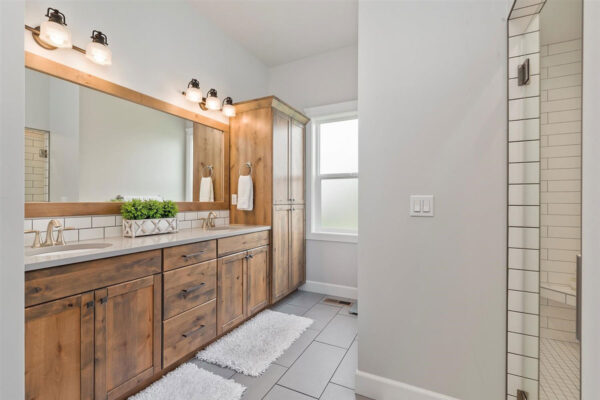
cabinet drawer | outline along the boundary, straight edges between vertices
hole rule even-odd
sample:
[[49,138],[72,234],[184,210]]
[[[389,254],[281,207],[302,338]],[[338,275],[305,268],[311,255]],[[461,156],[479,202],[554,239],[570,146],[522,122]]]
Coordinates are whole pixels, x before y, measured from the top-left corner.
[[236,236],[220,239],[218,239],[218,253],[219,257],[226,255],[235,253],[262,246],[269,244],[269,231],[258,232],[249,234]]
[[210,241],[200,242],[191,244],[167,248],[164,249],[164,269],[165,271],[210,260],[216,258],[216,243],[215,239]]
[[185,267],[164,273],[164,319],[168,319],[172,317],[215,298],[216,298],[216,283],[217,279],[216,272],[216,260],[206,262]]
[[25,305],[29,306],[124,282],[155,274],[161,272],[161,250],[153,250],[144,252],[108,258],[33,271],[25,273]]
[[163,324],[163,367],[167,367],[193,351],[197,350],[216,336],[216,299],[196,307],[166,321]]

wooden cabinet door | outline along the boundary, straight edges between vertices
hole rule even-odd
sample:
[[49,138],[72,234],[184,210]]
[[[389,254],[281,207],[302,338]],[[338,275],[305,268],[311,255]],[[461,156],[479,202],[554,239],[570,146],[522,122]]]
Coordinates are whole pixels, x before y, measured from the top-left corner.
[[290,248],[290,289],[295,289],[296,288],[305,281],[305,211],[304,206],[293,205],[291,211]]
[[254,314],[258,311],[267,306],[268,302],[268,284],[269,262],[269,246],[265,246],[248,251],[247,270],[247,308],[246,317],[250,316]]
[[289,272],[290,217],[290,212],[291,206],[276,206],[273,211],[272,241],[273,249],[272,288],[272,300],[275,301],[288,294],[290,277]]
[[289,204],[291,197],[289,191],[289,140],[290,118],[282,113],[275,111],[273,115],[273,204]]
[[93,292],[53,301],[25,309],[25,399],[30,400],[93,400],[94,320],[94,309]]
[[304,178],[305,154],[304,145],[305,143],[304,126],[293,119],[291,122],[290,139],[290,174],[289,178],[290,182],[290,195],[292,204],[304,204]]
[[141,383],[149,379],[161,370],[161,274],[151,276],[97,290],[95,292],[96,311],[95,318],[95,400],[114,399],[121,396]]
[[246,265],[246,252],[242,252],[218,259],[217,286],[217,334],[223,333],[243,320],[245,315],[244,292],[244,281]]

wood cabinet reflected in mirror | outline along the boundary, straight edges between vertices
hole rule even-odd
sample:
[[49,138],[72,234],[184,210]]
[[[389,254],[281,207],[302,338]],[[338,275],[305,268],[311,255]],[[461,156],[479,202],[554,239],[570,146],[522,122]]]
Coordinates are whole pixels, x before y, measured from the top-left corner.
[[119,212],[120,202],[135,198],[148,198],[177,201],[181,211],[229,208],[229,175],[225,169],[228,164],[229,153],[228,149],[229,129],[228,125],[34,55],[26,53],[26,147],[24,155],[27,169],[24,183],[26,190],[25,217],[76,215],[112,214]]

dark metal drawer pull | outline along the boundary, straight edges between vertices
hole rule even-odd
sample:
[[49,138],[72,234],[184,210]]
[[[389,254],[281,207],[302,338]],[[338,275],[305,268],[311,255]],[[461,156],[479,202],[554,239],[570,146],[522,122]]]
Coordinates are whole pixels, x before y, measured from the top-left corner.
[[191,258],[202,255],[202,254],[206,252],[206,250],[203,250],[198,252],[190,254],[182,255],[182,257],[188,259],[186,258]]
[[191,288],[183,289],[181,292],[184,294],[188,294],[201,288],[207,283],[203,282],[200,284],[195,286],[189,287]]
[[187,333],[182,334],[182,337],[187,338],[192,335],[203,329],[205,326],[206,325],[202,325],[197,329],[193,330]]

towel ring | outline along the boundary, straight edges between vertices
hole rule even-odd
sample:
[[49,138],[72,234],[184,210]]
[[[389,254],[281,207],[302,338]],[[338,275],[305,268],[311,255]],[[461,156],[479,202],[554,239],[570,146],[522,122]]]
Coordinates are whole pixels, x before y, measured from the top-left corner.
[[250,169],[249,170],[248,176],[251,176],[252,174],[252,164],[249,162],[247,162],[240,165],[239,168],[238,172],[240,176],[243,176],[241,171],[242,167],[246,167]]
[[213,166],[211,165],[206,165],[202,168],[203,174],[205,170],[208,169],[209,173],[210,174],[206,177],[212,177],[213,173]]

